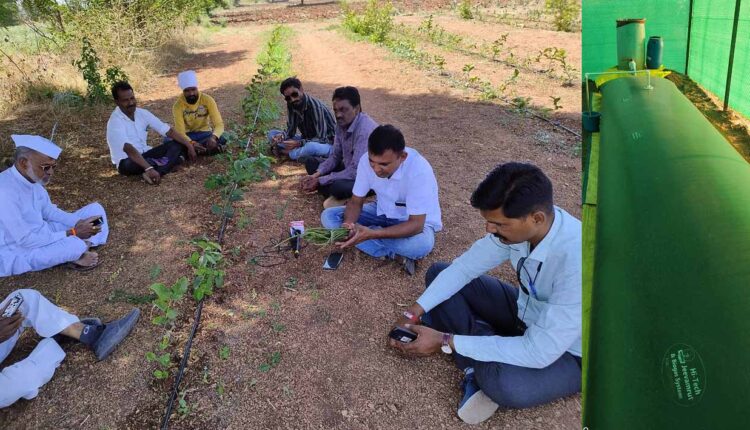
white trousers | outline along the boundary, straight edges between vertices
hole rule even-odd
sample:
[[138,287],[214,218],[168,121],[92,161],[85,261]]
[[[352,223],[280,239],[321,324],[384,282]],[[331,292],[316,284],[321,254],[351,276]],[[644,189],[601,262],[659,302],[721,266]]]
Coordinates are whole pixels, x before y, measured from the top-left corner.
[[[77,260],[88,248],[83,240],[74,236],[70,236],[48,245],[33,249],[14,249],[3,252],[0,258],[12,263],[8,267],[4,264],[0,264],[0,276],[8,276],[46,269],[61,264]],[[74,212],[77,219],[83,219],[94,216],[103,216],[103,222],[100,232],[88,239],[93,246],[103,245],[107,239],[109,230],[107,217],[103,207],[98,203],[92,203]],[[61,223],[50,222],[49,224],[54,231],[65,231],[75,226]]]
[[25,289],[15,291],[2,302],[0,309],[17,293],[21,293],[24,300],[18,311],[25,315],[21,328],[11,338],[0,344],[0,365],[12,350],[25,327],[32,327],[43,338],[27,358],[3,369],[0,373],[0,409],[15,403],[19,398],[31,399],[37,396],[39,389],[51,379],[56,369],[65,357],[65,353],[51,336],[55,335],[71,325],[79,321],[77,317],[61,309],[53,304],[36,290]]

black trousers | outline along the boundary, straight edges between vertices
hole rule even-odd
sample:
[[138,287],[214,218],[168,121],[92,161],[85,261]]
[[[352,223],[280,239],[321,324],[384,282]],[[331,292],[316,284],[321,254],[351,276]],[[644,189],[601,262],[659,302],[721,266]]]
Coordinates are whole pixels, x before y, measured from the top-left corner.
[[[455,364],[463,370],[469,367],[474,368],[476,380],[482,391],[502,407],[525,408],[547,403],[556,399],[581,392],[581,358],[566,352],[548,367],[539,369],[518,366],[497,362],[482,362],[454,353]],[[517,306],[518,290],[492,277],[484,275],[473,280],[452,297],[430,311],[427,318],[431,327],[440,331],[460,335],[483,336],[493,336],[497,335],[509,337],[523,335],[523,330],[517,326]],[[427,287],[449,264],[440,262],[432,265],[425,276]]]
[[[184,146],[175,141],[171,141],[157,146],[142,154],[143,158],[152,165],[159,174],[163,176],[170,172],[173,168],[182,163],[180,156],[186,156],[187,152]],[[118,166],[118,172],[123,175],[136,175],[144,173],[144,169],[128,157],[128,158],[121,160]],[[161,166],[158,165],[152,160],[164,157],[168,159],[166,164]]]
[[[352,191],[355,180],[336,180],[327,185],[319,185],[317,192],[325,197],[333,196],[335,199],[342,200],[348,199],[352,197]],[[320,161],[311,157],[306,161],[305,166],[308,174],[311,175],[315,173],[320,165]],[[340,164],[333,171],[340,171],[344,169],[344,165]]]

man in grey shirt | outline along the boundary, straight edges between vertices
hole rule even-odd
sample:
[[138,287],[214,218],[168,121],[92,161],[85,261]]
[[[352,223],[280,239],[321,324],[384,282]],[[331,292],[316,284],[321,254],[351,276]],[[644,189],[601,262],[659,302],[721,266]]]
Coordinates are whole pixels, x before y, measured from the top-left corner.
[[316,190],[325,197],[324,208],[343,206],[352,195],[352,189],[354,185],[358,163],[363,154],[367,153],[368,138],[378,124],[362,111],[359,92],[355,87],[348,86],[335,89],[332,99],[334,113],[337,123],[333,147],[329,157],[322,163],[314,158],[310,158],[306,163],[307,176],[302,179],[302,187],[304,191],[311,192]]

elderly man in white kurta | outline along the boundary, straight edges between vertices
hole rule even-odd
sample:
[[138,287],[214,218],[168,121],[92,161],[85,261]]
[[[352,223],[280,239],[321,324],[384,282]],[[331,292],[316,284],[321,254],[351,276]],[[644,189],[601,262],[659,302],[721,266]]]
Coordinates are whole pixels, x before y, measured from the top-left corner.
[[138,321],[140,312],[136,307],[120,319],[104,324],[97,317],[82,320],[56,306],[35,290],[24,289],[15,291],[0,304],[0,316],[13,300],[20,300],[20,305],[11,317],[0,317],[0,364],[9,355],[25,328],[31,327],[43,338],[37,345],[27,358],[7,367],[0,369],[0,408],[11,405],[21,398],[29,400],[37,396],[39,389],[51,379],[55,371],[66,355],[60,344],[69,339],[77,340],[90,348],[95,354],[98,360],[102,360],[109,356],[131,331]]
[[108,236],[108,225],[104,208],[98,203],[92,203],[72,213],[65,212],[52,203],[45,187],[51,178],[61,149],[49,140],[39,136],[13,135],[12,138],[16,146],[15,165],[0,173],[0,199],[3,203],[0,209],[0,276],[9,276],[43,269],[70,262],[70,267],[77,270],[86,270],[98,266],[98,254],[89,248],[105,244]]

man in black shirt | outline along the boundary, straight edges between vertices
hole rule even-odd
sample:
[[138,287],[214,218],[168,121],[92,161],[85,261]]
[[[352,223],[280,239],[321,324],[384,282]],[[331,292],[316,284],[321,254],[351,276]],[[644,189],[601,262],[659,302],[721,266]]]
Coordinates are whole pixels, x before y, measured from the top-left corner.
[[312,157],[325,158],[329,156],[332,146],[335,130],[335,122],[332,112],[322,101],[304,93],[300,80],[295,77],[291,77],[284,80],[280,86],[280,91],[287,103],[287,131],[272,130],[267,134],[272,147],[293,160],[306,159]]

